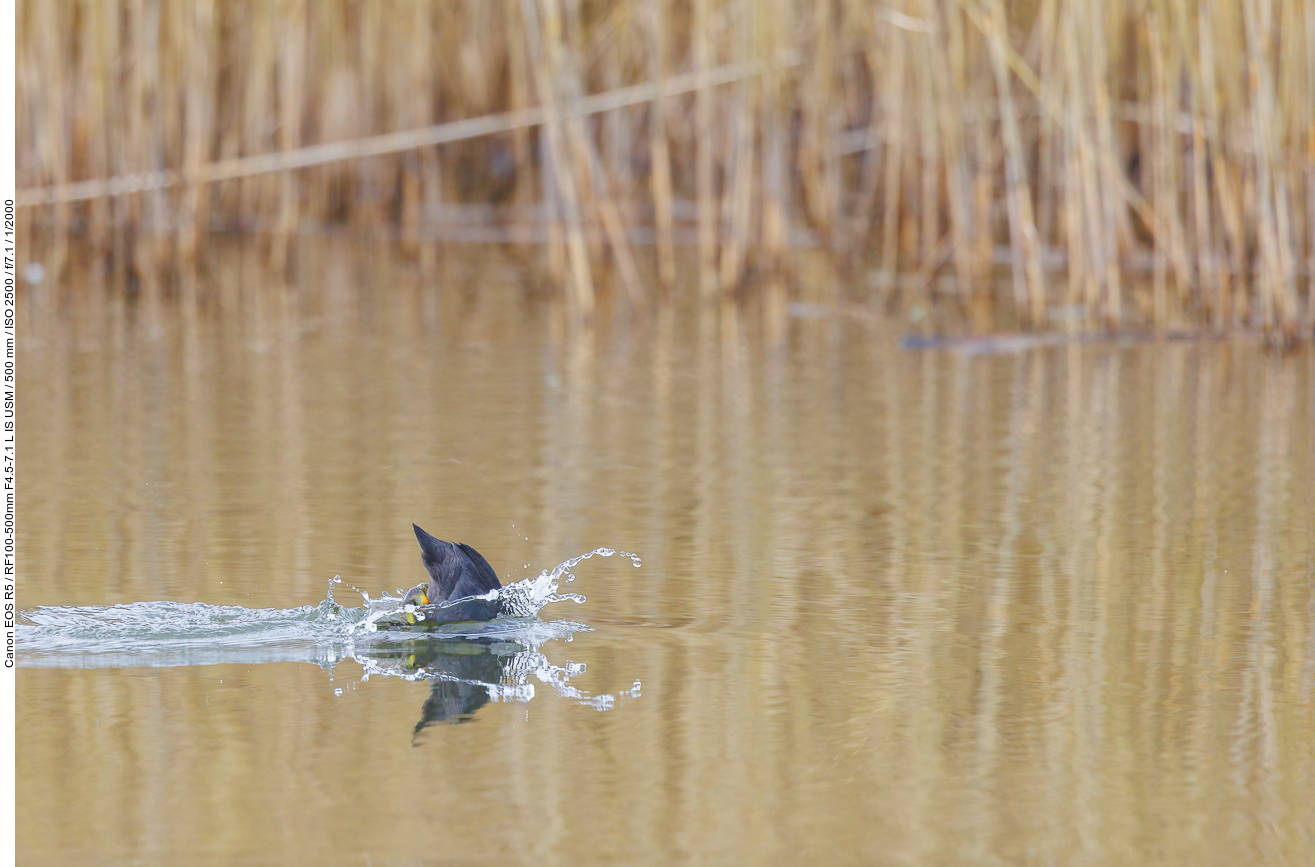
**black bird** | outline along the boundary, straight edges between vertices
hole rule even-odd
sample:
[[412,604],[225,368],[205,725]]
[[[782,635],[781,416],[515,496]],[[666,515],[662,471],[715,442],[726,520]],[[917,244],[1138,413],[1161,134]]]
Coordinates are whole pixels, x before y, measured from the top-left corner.
[[[431,623],[491,620],[503,612],[502,599],[465,599],[469,597],[485,595],[502,587],[496,573],[480,553],[468,545],[440,540],[413,524],[414,531],[422,549],[422,560],[430,577],[429,582],[412,588],[405,596],[405,603],[434,607],[425,611],[425,620]],[[441,603],[463,600],[447,607],[436,607]]]

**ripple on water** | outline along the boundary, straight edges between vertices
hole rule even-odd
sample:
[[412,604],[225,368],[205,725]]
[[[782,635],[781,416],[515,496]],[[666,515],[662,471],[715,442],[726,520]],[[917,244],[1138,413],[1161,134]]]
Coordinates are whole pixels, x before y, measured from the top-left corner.
[[[362,682],[377,674],[419,681],[458,681],[486,688],[491,701],[529,701],[535,696],[534,680],[549,686],[557,695],[600,710],[612,709],[618,698],[610,694],[592,696],[571,684],[570,679],[586,671],[583,663],[552,664],[540,649],[547,641],[570,640],[575,633],[593,630],[586,624],[568,620],[540,620],[537,615],[545,606],[558,602],[585,603],[584,595],[558,592],[561,580],[574,581],[573,568],[590,557],[623,554],[639,567],[639,556],[602,547],[563,562],[537,576],[504,586],[489,596],[503,599],[507,614],[486,623],[446,624],[438,635],[379,628],[382,619],[403,609],[404,590],[375,597],[348,584],[363,600],[362,607],[347,608],[334,599],[334,585],[343,583],[339,576],[329,581],[326,598],[318,604],[279,609],[158,601],[136,602],[110,606],[40,606],[20,612],[17,619],[18,665],[25,667],[70,668],[189,665],[299,661],[331,668],[348,657],[362,665]],[[453,642],[476,642],[499,662],[487,680],[455,677],[449,664]],[[639,682],[617,694],[622,698],[639,697]]]

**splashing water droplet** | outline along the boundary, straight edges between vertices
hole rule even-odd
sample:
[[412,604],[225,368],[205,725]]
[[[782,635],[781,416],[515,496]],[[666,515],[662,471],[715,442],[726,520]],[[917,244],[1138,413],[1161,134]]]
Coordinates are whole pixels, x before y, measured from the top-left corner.
[[[399,587],[396,597],[386,591],[375,598],[336,575],[326,581],[325,599],[317,604],[287,609],[256,609],[200,603],[144,602],[105,607],[42,606],[19,612],[18,636],[28,665],[63,667],[77,659],[77,666],[202,664],[238,660],[269,661],[291,659],[313,662],[330,671],[344,658],[371,659],[369,648],[401,638],[411,641],[415,636],[397,632],[395,623],[380,621],[403,610],[405,595]],[[593,556],[631,555],[605,547],[569,559],[549,570],[491,592],[483,598],[502,600],[503,615],[477,629],[480,636],[495,634],[513,644],[535,649],[545,641],[573,641],[573,633],[590,627],[566,619],[540,620],[535,616],[549,603],[567,601],[584,603],[584,595],[559,592],[559,581],[574,577],[570,570]],[[584,672],[583,664],[552,667],[539,654],[525,672],[538,669],[550,672],[549,680],[562,696],[590,704],[611,699],[591,698],[568,685],[571,677]],[[506,700],[528,700],[533,690],[520,676],[507,682]],[[334,598],[335,585],[345,585],[361,595],[362,607],[346,608]],[[418,620],[435,619],[433,614],[408,606]]]
[[506,612],[514,616],[533,616],[547,604],[569,600],[579,604],[585,602],[585,597],[579,594],[558,592],[561,583],[570,583],[576,577],[571,570],[580,563],[595,556],[610,557],[618,553],[635,561],[639,559],[636,555],[603,547],[564,561],[551,570],[545,570],[537,576],[504,587],[500,593]]

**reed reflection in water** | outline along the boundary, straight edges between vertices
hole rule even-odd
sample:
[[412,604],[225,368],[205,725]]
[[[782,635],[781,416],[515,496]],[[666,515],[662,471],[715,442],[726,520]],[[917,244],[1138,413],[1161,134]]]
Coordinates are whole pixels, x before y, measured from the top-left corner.
[[[295,663],[19,672],[19,853],[24,860],[363,862],[441,861],[807,863],[1308,863],[1315,852],[1315,509],[1315,353],[1280,354],[1247,344],[1077,346],[990,357],[898,349],[898,325],[784,317],[772,306],[675,306],[642,323],[602,313],[595,331],[571,331],[557,308],[525,293],[515,259],[489,248],[444,250],[439,278],[426,281],[387,247],[303,244],[295,284],[275,281],[240,247],[215,247],[195,306],[125,301],[116,288],[44,286],[22,298],[22,607],[166,599],[287,608],[318,602],[335,572],[362,589],[403,587],[420,573],[410,521],[474,545],[513,580],[602,544],[640,553],[644,568],[591,560],[571,587],[589,600],[568,614],[597,628],[573,637],[570,658],[588,663],[580,688],[598,695],[642,680],[644,697],[604,714],[571,702],[485,704],[466,725],[425,727],[412,747],[427,685]],[[846,288],[802,261],[810,304],[840,301]]]

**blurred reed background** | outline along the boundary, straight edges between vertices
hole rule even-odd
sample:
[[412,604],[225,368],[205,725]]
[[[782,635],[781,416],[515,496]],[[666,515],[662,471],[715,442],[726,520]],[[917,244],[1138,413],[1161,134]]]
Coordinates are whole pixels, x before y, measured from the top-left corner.
[[18,171],[25,236],[58,272],[69,252],[100,254],[125,287],[168,292],[195,259],[205,230],[261,232],[277,264],[298,234],[345,224],[398,239],[427,267],[443,240],[537,243],[549,278],[581,318],[608,292],[641,310],[678,291],[715,295],[754,292],[767,278],[789,282],[791,247],[817,243],[866,275],[859,302],[911,292],[970,312],[977,327],[1006,321],[1030,328],[1262,329],[1284,343],[1315,329],[1311,263],[1315,248],[1315,0],[1130,0],[1100,4],[1076,0],[630,0],[608,3],[573,0],[352,0],[23,2],[18,6]]

